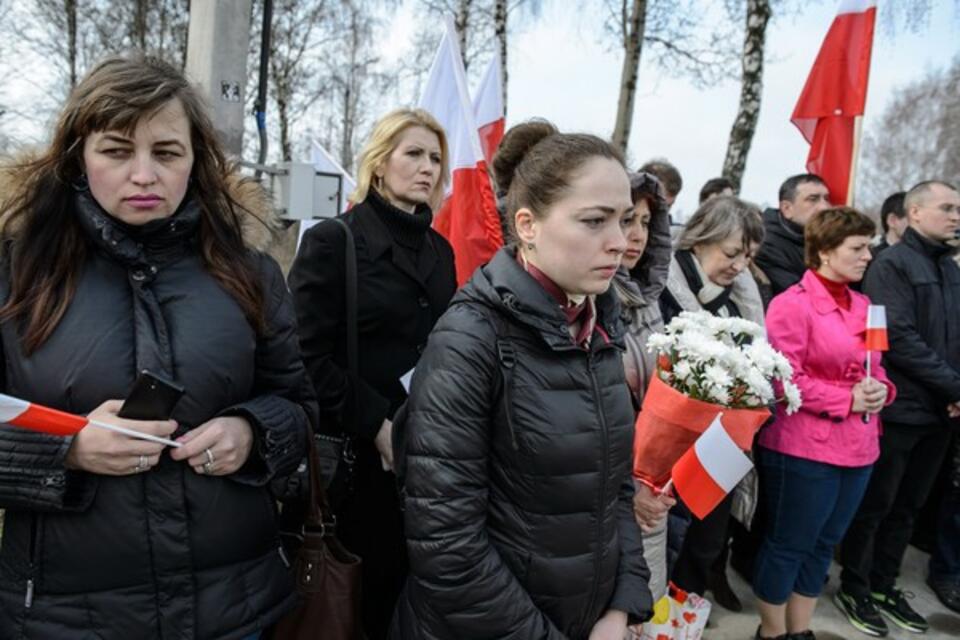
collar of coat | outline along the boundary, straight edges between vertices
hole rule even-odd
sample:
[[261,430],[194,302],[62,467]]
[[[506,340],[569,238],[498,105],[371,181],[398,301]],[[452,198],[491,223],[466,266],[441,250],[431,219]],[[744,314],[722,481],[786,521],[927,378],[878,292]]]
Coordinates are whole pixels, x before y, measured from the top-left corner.
[[792,221],[785,218],[779,209],[769,208],[763,214],[766,232],[770,235],[778,236],[783,238],[794,244],[803,246],[804,242],[804,227]]
[[[480,268],[460,292],[455,300],[472,300],[493,308],[511,317],[518,323],[529,327],[540,335],[551,349],[561,351],[579,349],[571,337],[563,310],[556,301],[516,260],[516,247],[508,246],[500,249],[488,264]],[[619,313],[619,303],[612,287],[594,298],[597,326],[610,340],[591,340],[591,349],[598,350],[614,345],[623,346],[623,327]]]
[[908,227],[905,231],[901,239],[902,243],[907,246],[935,261],[946,255],[951,255],[956,253],[957,249],[946,243],[933,241],[923,236],[912,227]]
[[835,312],[840,314],[851,336],[866,333],[866,319],[869,302],[868,298],[851,290],[850,294],[851,302],[849,311],[842,309],[824,285],[812,270],[808,269],[804,274],[801,280],[796,286],[805,292],[809,297],[813,310],[820,315],[827,315]]

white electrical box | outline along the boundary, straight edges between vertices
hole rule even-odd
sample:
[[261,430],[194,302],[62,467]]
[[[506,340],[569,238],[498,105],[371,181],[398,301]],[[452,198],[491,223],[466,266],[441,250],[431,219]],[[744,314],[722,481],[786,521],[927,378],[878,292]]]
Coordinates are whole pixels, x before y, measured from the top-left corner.
[[280,164],[277,171],[270,173],[270,190],[273,194],[274,206],[280,218],[288,220],[302,220],[334,217],[339,215],[340,194],[343,187],[341,175],[318,172],[311,163],[288,162]]

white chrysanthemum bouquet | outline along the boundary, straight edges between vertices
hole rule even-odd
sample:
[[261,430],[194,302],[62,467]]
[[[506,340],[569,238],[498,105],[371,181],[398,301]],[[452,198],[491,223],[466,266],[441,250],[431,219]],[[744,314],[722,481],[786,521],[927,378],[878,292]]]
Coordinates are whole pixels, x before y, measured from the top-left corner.
[[659,487],[669,478],[672,466],[722,410],[724,427],[742,450],[749,450],[756,432],[770,416],[769,405],[783,402],[787,413],[797,412],[801,403],[800,391],[792,382],[792,368],[786,358],[770,346],[761,326],[740,318],[721,318],[706,312],[684,312],[670,322],[664,332],[650,336],[647,347],[658,355],[657,375],[652,378],[637,420],[634,453],[634,476]]
[[788,415],[796,412],[802,404],[799,389],[791,381],[793,370],[788,360],[767,342],[763,329],[756,323],[740,318],[721,318],[705,312],[683,312],[667,325],[665,332],[651,336],[646,347],[651,351],[658,353],[658,374],[661,380],[688,397],[733,408],[759,408],[783,401]]

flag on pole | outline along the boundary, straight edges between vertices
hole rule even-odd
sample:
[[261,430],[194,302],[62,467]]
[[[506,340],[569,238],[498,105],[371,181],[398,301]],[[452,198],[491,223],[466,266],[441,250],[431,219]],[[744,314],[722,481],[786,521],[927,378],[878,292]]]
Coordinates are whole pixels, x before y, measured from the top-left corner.
[[434,226],[450,243],[454,251],[458,285],[464,284],[478,267],[486,263],[503,244],[500,222],[469,95],[456,33],[452,20],[448,18],[446,22],[446,32],[441,41],[420,100],[420,107],[428,111],[440,122],[446,133],[449,149],[449,165],[451,180],[445,200],[435,217]]
[[496,50],[493,58],[490,62],[483,79],[474,97],[473,108],[481,145],[486,162],[489,166],[505,131],[505,116],[501,72],[501,59],[499,50]]
[[85,417],[65,412],[41,405],[29,402],[4,394],[0,394],[0,422],[16,427],[57,436],[73,436],[88,425],[118,432],[133,437],[160,443],[170,446],[179,447],[181,443],[164,438],[114,425],[93,421]]
[[831,202],[839,205],[851,203],[859,134],[859,119],[864,113],[869,74],[876,13],[876,0],[841,0],[838,12],[826,36],[790,119],[811,146],[806,165],[807,170],[823,178],[830,192]]
[[710,513],[753,467],[751,460],[745,455],[726,431],[721,422],[722,414],[718,414],[712,423],[700,436],[693,445],[674,465],[672,471],[673,487],[692,513],[702,520]]
[[[312,147],[312,161],[315,169],[321,172],[341,175],[341,190],[338,208],[339,213],[345,212],[348,208],[348,195],[354,191],[356,187],[355,179],[347,172],[319,142],[314,141]],[[317,219],[305,220],[300,220],[300,226],[297,243],[298,251],[305,232],[323,220]]]
[[868,309],[866,333],[865,338],[866,349],[869,351],[889,351],[885,306],[881,305],[869,305]]

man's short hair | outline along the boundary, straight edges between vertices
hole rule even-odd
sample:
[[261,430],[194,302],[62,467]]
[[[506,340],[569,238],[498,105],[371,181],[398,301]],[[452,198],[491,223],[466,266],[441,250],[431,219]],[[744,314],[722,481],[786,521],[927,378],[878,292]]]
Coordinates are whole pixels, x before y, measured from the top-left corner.
[[914,185],[906,194],[904,198],[903,208],[905,212],[909,212],[910,208],[916,205],[920,205],[933,186],[937,185],[945,187],[953,191],[957,191],[956,187],[948,182],[937,180],[927,180]]
[[721,194],[728,189],[735,191],[733,183],[728,179],[724,177],[718,177],[707,180],[699,192],[699,204],[703,204],[708,199],[712,196]]
[[809,183],[815,183],[826,186],[826,184],[821,177],[815,174],[808,173],[795,175],[788,178],[783,182],[779,190],[779,195],[778,202],[787,201],[792,202],[795,200],[797,188],[802,184]]
[[661,183],[667,192],[672,197],[676,197],[681,191],[683,184],[682,178],[677,168],[664,158],[656,158],[649,161],[640,167],[639,171],[653,174]]
[[887,219],[890,214],[894,215],[899,219],[906,217],[906,210],[904,206],[904,200],[907,193],[903,191],[898,191],[888,196],[884,201],[881,207],[880,214],[880,222],[885,235],[889,230],[888,220]]

